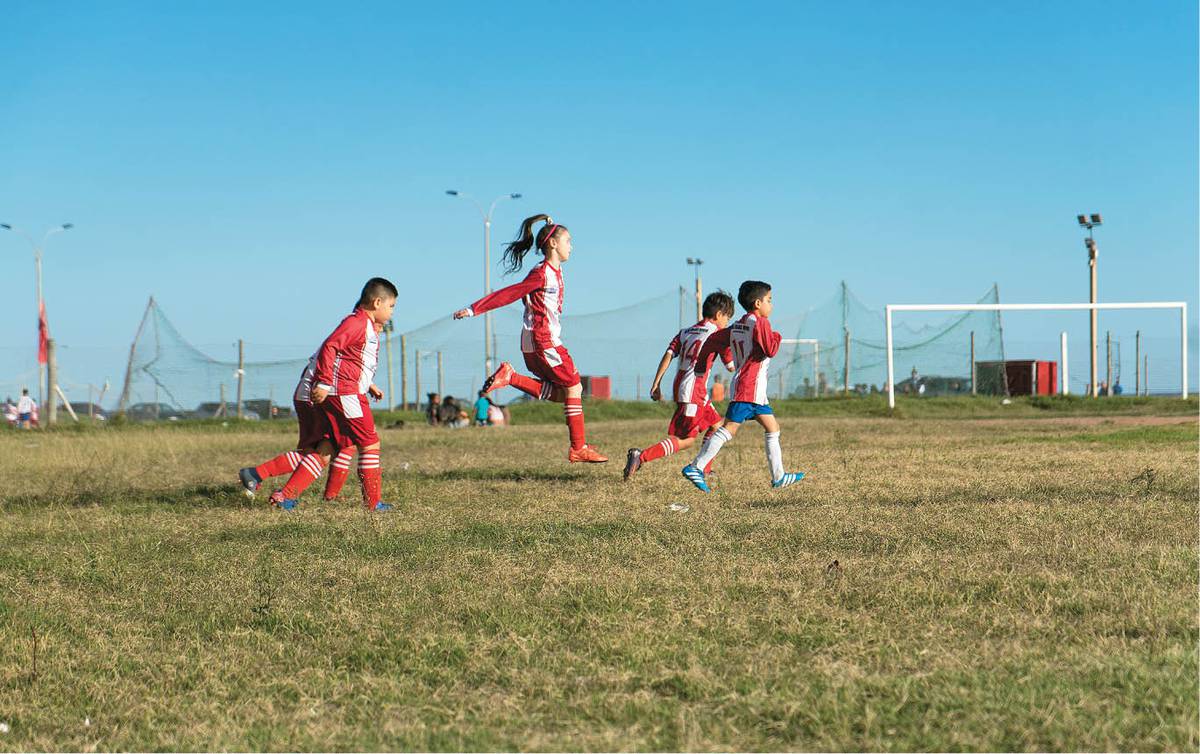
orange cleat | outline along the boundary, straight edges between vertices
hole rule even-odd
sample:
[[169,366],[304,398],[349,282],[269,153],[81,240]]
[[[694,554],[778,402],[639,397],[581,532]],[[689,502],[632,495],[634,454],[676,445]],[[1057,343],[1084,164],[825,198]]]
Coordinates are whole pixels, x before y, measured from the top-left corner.
[[511,364],[503,361],[494,374],[485,381],[482,389],[485,394],[490,392],[510,385],[512,376],[515,374],[515,370]]
[[589,445],[585,445],[578,449],[571,448],[568,455],[569,462],[574,463],[604,463],[608,461],[608,458],[599,453],[595,448]]

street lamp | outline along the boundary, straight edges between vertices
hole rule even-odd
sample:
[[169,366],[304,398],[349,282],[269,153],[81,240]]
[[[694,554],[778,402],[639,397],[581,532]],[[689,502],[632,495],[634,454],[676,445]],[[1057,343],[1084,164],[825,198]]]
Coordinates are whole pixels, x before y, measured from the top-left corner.
[[[39,244],[33,236],[21,229],[8,223],[0,223],[0,229],[11,231],[25,238],[34,250],[35,258],[35,275],[39,325],[40,330],[43,307],[42,264],[43,250],[51,236],[74,228],[73,223],[66,223],[52,227],[45,232]],[[45,366],[39,359],[39,406],[45,406],[45,390],[53,398],[53,386],[45,386]]]
[[697,321],[701,320],[703,316],[702,309],[702,293],[700,267],[704,263],[702,259],[689,257],[686,261],[689,266],[694,266],[695,270],[695,293],[696,301]]
[[[497,204],[503,200],[510,199],[514,200],[522,198],[522,194],[518,193],[504,194],[494,198],[486,214],[478,201],[472,195],[456,190],[446,190],[446,195],[467,199],[475,206],[484,222],[485,235],[484,253],[485,251],[484,270],[485,294],[491,294],[490,273],[490,237],[491,219]],[[484,317],[485,321],[484,343],[485,347],[484,352],[485,380],[492,372],[493,355],[491,351],[492,329],[491,313],[487,312]]]
[[[1080,227],[1088,231],[1088,237],[1083,241],[1089,253],[1090,285],[1090,303],[1097,304],[1097,265],[1098,251],[1093,235],[1093,229],[1102,225],[1102,217],[1098,212],[1090,215],[1081,214],[1077,215],[1077,221]],[[1099,394],[1097,375],[1098,370],[1097,359],[1097,343],[1098,327],[1097,310],[1093,308],[1090,311],[1091,395],[1096,398]]]

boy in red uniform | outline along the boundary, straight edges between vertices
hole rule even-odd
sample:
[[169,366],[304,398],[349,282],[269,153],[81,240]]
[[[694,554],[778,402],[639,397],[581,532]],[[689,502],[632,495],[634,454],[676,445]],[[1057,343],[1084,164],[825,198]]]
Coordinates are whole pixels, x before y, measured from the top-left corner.
[[305,455],[284,488],[271,494],[271,503],[286,510],[294,509],[299,494],[319,476],[335,447],[340,450],[357,447],[359,454],[359,472],[364,503],[369,510],[382,512],[391,510],[392,506],[381,501],[380,444],[367,397],[381,399],[384,393],[372,382],[378,361],[379,332],[392,316],[399,293],[392,283],[382,278],[372,278],[365,284],[355,310],[342,321],[317,352],[312,381],[311,401],[319,412],[326,438],[319,443],[315,451]]
[[768,318],[773,310],[770,284],[759,281],[745,281],[739,288],[738,301],[748,312],[739,321],[709,337],[702,350],[696,366],[697,371],[714,355],[728,348],[732,350],[736,369],[731,390],[732,396],[723,424],[705,441],[697,458],[680,472],[700,490],[709,492],[704,470],[715,458],[724,444],[735,436],[742,423],[752,418],[764,427],[766,451],[773,487],[778,488],[789,486],[803,479],[804,473],[784,473],[780,440],[780,428],[767,399],[768,369],[771,358],[778,353],[782,336],[771,328]]
[[[299,427],[299,438],[295,450],[285,452],[255,467],[240,468],[239,478],[247,496],[253,498],[264,479],[294,473],[306,455],[316,453],[323,440],[327,444],[324,455],[328,456],[333,446],[329,444],[322,410],[314,406],[311,400],[311,393],[317,357],[314,353],[304,370],[293,396],[293,404]],[[324,495],[326,501],[335,501],[348,476],[354,448],[343,448],[332,461]]]
[[[660,362],[650,392],[652,399],[659,402],[662,398],[661,383],[672,359],[678,356],[679,362],[672,393],[677,406],[665,439],[644,449],[630,448],[623,476],[627,481],[643,464],[665,457],[692,446],[702,430],[710,434],[722,420],[708,399],[707,380],[710,365],[716,353],[710,352],[707,363],[700,365],[698,361],[705,343],[711,335],[726,327],[734,311],[733,299],[726,291],[717,290],[705,299],[702,309],[703,320],[678,332],[668,346]],[[726,366],[732,371],[732,356],[728,348],[721,355]]]

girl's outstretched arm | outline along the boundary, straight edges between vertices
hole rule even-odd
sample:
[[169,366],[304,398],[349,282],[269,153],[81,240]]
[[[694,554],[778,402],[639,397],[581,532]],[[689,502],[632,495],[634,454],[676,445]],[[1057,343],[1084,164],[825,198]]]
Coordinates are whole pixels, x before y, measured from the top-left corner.
[[487,295],[465,308],[454,312],[454,319],[462,319],[500,308],[516,301],[542,286],[544,282],[544,277],[536,267],[524,280],[519,283],[497,290]]

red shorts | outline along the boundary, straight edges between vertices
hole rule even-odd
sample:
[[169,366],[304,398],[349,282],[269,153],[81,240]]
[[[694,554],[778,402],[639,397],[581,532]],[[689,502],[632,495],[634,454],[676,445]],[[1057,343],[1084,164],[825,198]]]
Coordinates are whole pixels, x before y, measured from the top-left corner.
[[327,430],[323,411],[309,402],[294,400],[294,409],[299,425],[299,437],[296,449],[313,449],[322,441],[330,438]]
[[670,423],[667,434],[681,439],[694,438],[701,432],[721,422],[721,417],[709,402],[704,404],[677,404],[677,409]]
[[362,447],[377,444],[379,440],[367,396],[363,394],[329,396],[320,405],[324,410],[325,429],[334,445],[339,449],[354,446]]
[[527,368],[539,379],[564,388],[568,388],[581,384],[581,378],[566,347],[562,345],[536,352],[527,352],[523,354]]

